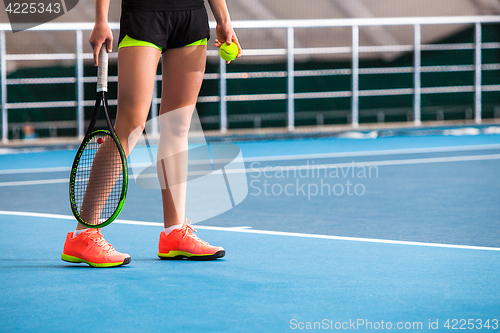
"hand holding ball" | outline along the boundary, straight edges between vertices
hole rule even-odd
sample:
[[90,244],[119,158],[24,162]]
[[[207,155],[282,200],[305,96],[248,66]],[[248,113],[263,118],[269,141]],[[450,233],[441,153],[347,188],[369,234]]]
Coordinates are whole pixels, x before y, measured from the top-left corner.
[[219,54],[222,59],[226,61],[231,61],[235,60],[237,56],[239,51],[237,46],[234,42],[229,45],[225,43],[222,44],[219,49]]

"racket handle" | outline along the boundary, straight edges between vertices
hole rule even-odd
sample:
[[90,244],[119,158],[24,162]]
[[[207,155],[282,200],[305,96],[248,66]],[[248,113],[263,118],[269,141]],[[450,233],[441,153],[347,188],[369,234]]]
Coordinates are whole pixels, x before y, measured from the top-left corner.
[[99,54],[98,61],[97,85],[97,92],[99,92],[103,91],[107,92],[108,76],[108,55],[106,45],[106,43],[103,43]]

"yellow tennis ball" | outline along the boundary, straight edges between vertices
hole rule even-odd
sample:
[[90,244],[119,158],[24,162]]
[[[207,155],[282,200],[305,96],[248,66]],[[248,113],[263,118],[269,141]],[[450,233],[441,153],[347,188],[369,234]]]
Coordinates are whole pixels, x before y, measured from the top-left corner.
[[219,54],[222,59],[227,61],[231,61],[235,60],[237,55],[238,55],[238,49],[237,45],[234,42],[229,45],[225,43],[221,45],[221,46],[219,50]]

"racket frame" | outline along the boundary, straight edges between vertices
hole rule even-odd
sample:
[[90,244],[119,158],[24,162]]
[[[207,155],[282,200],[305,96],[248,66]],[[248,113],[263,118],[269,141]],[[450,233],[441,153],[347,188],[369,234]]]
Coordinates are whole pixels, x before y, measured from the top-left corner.
[[[115,132],[108,113],[107,88],[107,57],[100,55],[99,59],[105,68],[99,67],[97,96],[91,121],[85,136],[78,150],[72,165],[69,184],[70,204],[72,212],[77,221],[83,225],[90,228],[101,228],[107,226],[116,219],[123,208],[128,186],[128,171],[126,158],[123,149]],[[120,201],[114,213],[104,222],[96,224],[90,224],[83,220],[80,215],[76,204],[75,193],[75,184],[78,164],[85,148],[93,136],[98,133],[103,133],[111,137],[115,143],[118,149],[122,163],[122,189],[120,195]],[[94,130],[95,125],[101,109],[102,104],[108,129],[106,130]],[[100,54],[106,53],[106,47],[104,43]],[[104,88],[102,81],[102,76],[105,76]]]

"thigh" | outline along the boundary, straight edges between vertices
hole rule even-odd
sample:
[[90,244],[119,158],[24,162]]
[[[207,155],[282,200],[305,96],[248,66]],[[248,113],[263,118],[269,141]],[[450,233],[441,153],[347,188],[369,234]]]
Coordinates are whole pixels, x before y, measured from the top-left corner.
[[197,45],[166,50],[162,57],[162,98],[160,110],[160,114],[174,110],[183,107],[196,104],[197,98],[202,84],[206,61],[206,45]]
[[147,119],[150,107],[154,86],[154,80],[159,59],[161,54],[160,50],[150,47],[135,46],[118,49],[118,97],[117,116],[115,126],[115,130],[122,144],[127,155],[136,143],[134,139],[129,140],[129,136],[136,127],[143,126]]

